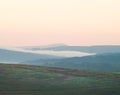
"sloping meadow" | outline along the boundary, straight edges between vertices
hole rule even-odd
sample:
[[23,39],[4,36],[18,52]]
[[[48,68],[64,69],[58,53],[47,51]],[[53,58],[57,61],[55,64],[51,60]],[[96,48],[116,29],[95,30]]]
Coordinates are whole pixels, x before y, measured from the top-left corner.
[[72,94],[79,95],[83,94],[86,95],[119,95],[120,93],[120,73],[113,73],[97,72],[81,70],[68,69],[60,68],[43,67],[39,66],[20,65],[10,64],[0,64],[0,94],[5,95],[74,95]]

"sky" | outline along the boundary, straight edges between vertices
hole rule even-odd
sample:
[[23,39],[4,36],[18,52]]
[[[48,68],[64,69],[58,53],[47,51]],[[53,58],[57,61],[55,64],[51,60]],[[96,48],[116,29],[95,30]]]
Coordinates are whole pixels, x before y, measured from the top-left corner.
[[51,44],[58,43],[62,43],[70,45],[120,45],[120,0],[0,0],[0,46],[37,46]]

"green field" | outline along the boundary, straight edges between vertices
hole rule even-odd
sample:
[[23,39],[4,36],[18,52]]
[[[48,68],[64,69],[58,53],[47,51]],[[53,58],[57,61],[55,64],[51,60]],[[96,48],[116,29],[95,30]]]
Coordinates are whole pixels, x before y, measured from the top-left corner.
[[80,70],[68,69],[58,68],[46,67],[38,66],[24,65],[6,64],[0,64],[0,95],[120,95],[120,73],[116,72],[118,73],[112,72],[114,73],[96,72]]

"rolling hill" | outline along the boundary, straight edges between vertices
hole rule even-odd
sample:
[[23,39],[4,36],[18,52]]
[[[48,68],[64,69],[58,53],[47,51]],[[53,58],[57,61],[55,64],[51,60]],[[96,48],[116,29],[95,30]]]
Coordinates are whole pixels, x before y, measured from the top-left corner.
[[60,58],[56,56],[42,54],[38,54],[26,52],[17,51],[4,49],[0,49],[0,62],[7,63],[18,63],[29,60],[45,59],[48,58],[46,59],[55,58]]
[[0,64],[0,95],[120,95],[120,73],[106,73],[89,71],[81,70],[70,69],[56,68],[47,67],[39,66],[24,65],[12,64]]
[[104,71],[111,72],[120,72],[120,53],[104,53],[106,54],[91,55],[93,56],[77,57],[68,58],[58,59],[47,59],[41,60],[41,59],[29,61],[23,62],[23,63],[36,65],[40,65],[42,64],[44,66],[56,67],[67,68],[81,69],[86,70]]

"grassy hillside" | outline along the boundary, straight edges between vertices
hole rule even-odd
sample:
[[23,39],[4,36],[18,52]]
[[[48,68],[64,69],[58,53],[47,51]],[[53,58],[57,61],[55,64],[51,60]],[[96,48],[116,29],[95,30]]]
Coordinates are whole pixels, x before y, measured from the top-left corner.
[[23,65],[7,64],[0,64],[0,95],[120,95],[120,73],[112,73],[96,72],[80,70],[69,69],[57,68],[46,67],[36,66]]

